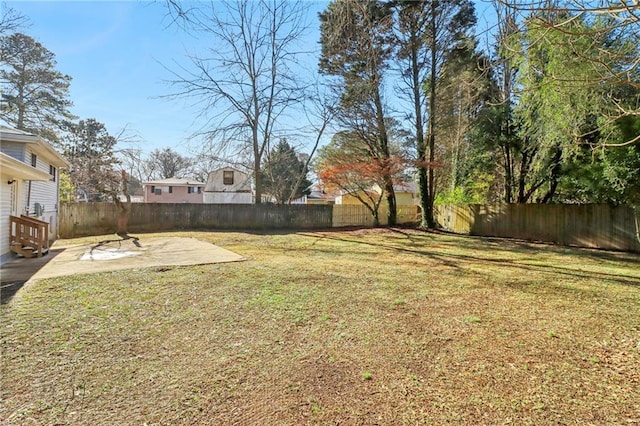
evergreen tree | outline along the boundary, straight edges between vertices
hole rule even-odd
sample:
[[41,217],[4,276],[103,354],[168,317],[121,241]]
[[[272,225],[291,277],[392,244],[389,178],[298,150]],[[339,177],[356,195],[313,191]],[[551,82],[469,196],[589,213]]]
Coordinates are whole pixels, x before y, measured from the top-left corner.
[[412,108],[410,115],[413,119],[413,129],[415,133],[418,177],[422,211],[422,227],[435,227],[433,208],[436,192],[436,164],[439,160],[436,155],[437,146],[440,136],[437,131],[439,95],[437,90],[446,58],[467,40],[467,32],[475,23],[475,13],[473,5],[470,0],[443,0],[439,1],[396,1],[398,13],[396,29],[397,55],[400,65],[400,70],[407,89],[404,93]]
[[[383,93],[384,72],[388,69],[393,47],[392,39],[393,15],[390,3],[364,0],[335,0],[329,4],[328,8],[320,15],[322,52],[320,62],[320,71],[325,74],[338,77],[340,84],[341,101],[336,117],[341,126],[357,138],[369,154],[383,164],[389,161],[391,157],[386,109]],[[393,226],[396,222],[397,210],[392,176],[388,175],[384,177],[384,189],[388,205],[388,223]]]
[[0,110],[0,117],[8,123],[19,129],[31,132],[42,136],[54,142],[58,140],[57,130],[63,128],[63,121],[72,118],[69,108],[72,104],[69,98],[69,88],[71,77],[56,70],[55,56],[41,44],[29,36],[19,33],[8,35],[0,37],[0,78],[3,82],[3,92]]
[[281,139],[277,145],[270,151],[266,160],[262,168],[262,184],[265,193],[272,196],[277,204],[284,204],[288,203],[293,199],[301,197],[310,193],[310,186],[313,184],[306,178],[307,174],[305,163],[285,139]]
[[[611,119],[618,111],[638,102],[638,88],[616,80],[610,76],[627,69],[630,54],[638,51],[639,40],[620,38],[618,32],[604,32],[599,29],[611,27],[606,18],[591,21],[579,16],[572,16],[564,12],[545,12],[545,16],[554,15],[555,20],[564,21],[571,18],[571,24],[562,31],[549,28],[534,16],[527,21],[524,32],[519,36],[515,58],[519,66],[519,77],[518,82],[522,89],[522,94],[515,112],[520,123],[520,131],[523,144],[521,151],[522,156],[518,189],[518,202],[551,202],[563,193],[562,183],[568,168],[575,169],[581,158],[586,159],[583,151],[598,147],[619,146],[625,142],[620,137],[624,121],[634,117],[626,116]],[[608,54],[600,57],[600,62],[589,61],[584,59],[600,55],[603,50]],[[616,155],[608,155],[601,158],[613,159]]]
[[485,199],[487,194],[479,192],[481,188],[486,190],[488,182],[472,169],[478,164],[471,143],[470,135],[481,111],[488,106],[493,89],[488,58],[476,50],[476,41],[469,37],[465,42],[461,41],[456,49],[448,54],[442,68],[436,92],[439,101],[436,106],[437,119],[435,128],[438,135],[439,168],[436,175],[437,199],[449,198],[456,193],[455,199],[458,204],[465,201],[476,202]]

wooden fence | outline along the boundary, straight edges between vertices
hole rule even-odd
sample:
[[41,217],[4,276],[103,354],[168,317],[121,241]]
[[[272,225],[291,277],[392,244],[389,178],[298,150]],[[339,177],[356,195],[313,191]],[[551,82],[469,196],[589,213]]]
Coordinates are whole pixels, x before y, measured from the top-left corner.
[[[129,232],[153,232],[194,229],[227,229],[250,230],[285,229],[314,229],[351,226],[373,226],[373,219],[366,207],[358,205],[284,205],[262,204],[258,205],[240,204],[173,204],[157,203],[153,204],[133,203],[131,210],[128,225]],[[107,234],[115,232],[118,214],[117,206],[111,203],[70,203],[61,205],[60,213],[59,234],[62,238]],[[398,206],[398,223],[416,222],[416,206]],[[380,215],[380,224],[386,224],[386,210],[381,208]]]
[[436,219],[441,226],[453,232],[482,236],[504,237],[556,243],[563,245],[640,252],[640,212],[630,207],[589,204],[585,205],[522,204],[503,204],[499,205],[439,206],[436,209]]
[[[614,207],[606,205],[551,205],[529,204],[504,204],[498,205],[436,206],[436,221],[444,228],[453,232],[482,236],[494,236],[555,243],[564,245],[640,252],[640,212],[629,207]],[[199,229],[227,229],[250,230],[287,229],[318,229],[334,227],[361,226],[368,227],[373,226],[373,219],[366,207],[359,205],[282,205],[262,204],[258,205],[238,204],[155,204],[133,203],[128,228],[130,232],[154,232]],[[59,235],[63,238],[106,234],[115,232],[118,214],[116,206],[111,203],[73,203],[61,205],[59,219]],[[418,219],[417,206],[398,206],[398,224],[416,223]],[[387,212],[385,207],[381,207],[379,215],[381,225],[387,224]]]
[[[152,232],[197,229],[242,229],[251,230],[274,229],[301,229],[331,227],[332,219],[332,206],[314,205],[300,205],[280,206],[265,204],[255,205],[233,204],[197,204],[133,203],[131,209],[128,225],[129,232]],[[98,235],[115,232],[118,213],[117,207],[111,203],[76,203],[61,205],[60,225],[59,234],[64,238],[79,236]]]
[[[333,216],[332,227],[342,227],[357,226],[372,227],[374,223],[372,214],[364,205],[333,205]],[[396,222],[399,224],[408,224],[417,223],[419,216],[418,214],[419,210],[416,205],[402,205],[397,207],[397,215]],[[380,206],[378,214],[380,225],[388,225],[388,208],[386,206]]]

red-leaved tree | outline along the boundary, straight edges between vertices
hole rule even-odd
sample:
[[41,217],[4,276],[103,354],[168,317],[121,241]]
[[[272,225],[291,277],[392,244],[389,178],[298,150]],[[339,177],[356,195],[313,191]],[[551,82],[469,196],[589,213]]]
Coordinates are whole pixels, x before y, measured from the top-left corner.
[[400,181],[400,175],[405,167],[405,162],[400,157],[395,155],[388,158],[379,158],[374,156],[355,141],[351,135],[343,132],[337,134],[331,142],[320,150],[316,164],[316,173],[325,189],[329,191],[339,191],[343,194],[347,194],[359,200],[369,210],[373,217],[375,226],[379,225],[379,208],[386,194],[384,189],[386,181],[390,176],[396,181]]

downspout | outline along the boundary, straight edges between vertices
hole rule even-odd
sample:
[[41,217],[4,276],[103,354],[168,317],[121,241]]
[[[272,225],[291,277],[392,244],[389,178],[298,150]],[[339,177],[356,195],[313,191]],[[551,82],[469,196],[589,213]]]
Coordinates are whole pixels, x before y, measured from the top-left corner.
[[55,216],[55,221],[56,219],[55,228],[55,233],[56,231],[55,240],[60,238],[59,230],[60,218],[60,205],[61,201],[60,196],[61,174],[62,169],[58,167],[57,169],[56,184],[56,193]]
[[29,216],[30,208],[30,198],[31,194],[32,182],[30,179],[29,182],[28,187],[27,202],[25,214],[27,216]]

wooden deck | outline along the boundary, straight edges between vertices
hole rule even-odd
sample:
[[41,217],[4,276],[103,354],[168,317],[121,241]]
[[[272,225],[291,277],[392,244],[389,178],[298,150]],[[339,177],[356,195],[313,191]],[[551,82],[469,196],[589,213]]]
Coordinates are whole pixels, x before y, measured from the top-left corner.
[[31,258],[34,257],[40,257],[47,253],[49,249],[49,223],[23,215],[19,217],[15,216],[10,216],[9,242],[11,251],[25,257]]

